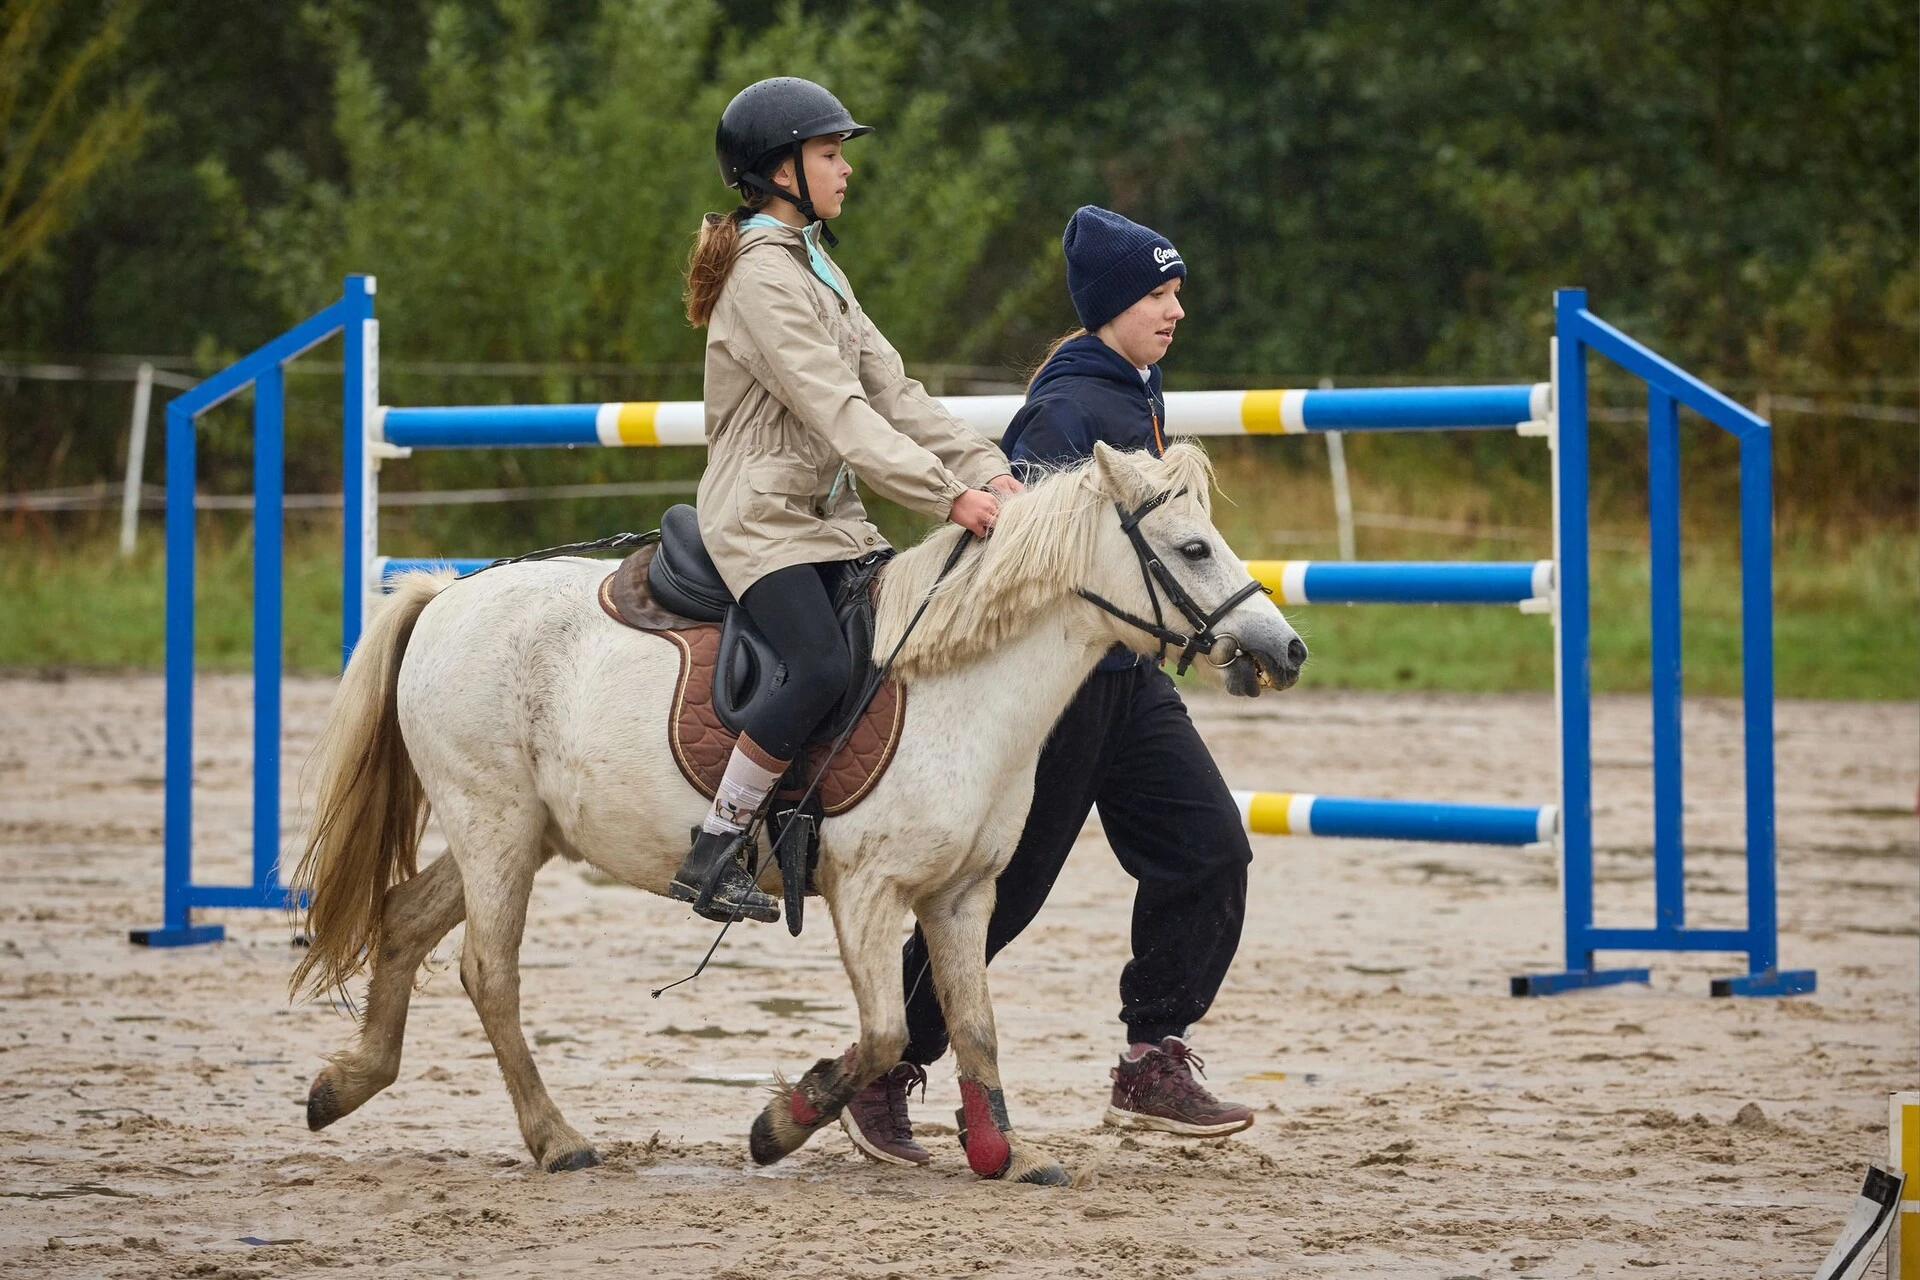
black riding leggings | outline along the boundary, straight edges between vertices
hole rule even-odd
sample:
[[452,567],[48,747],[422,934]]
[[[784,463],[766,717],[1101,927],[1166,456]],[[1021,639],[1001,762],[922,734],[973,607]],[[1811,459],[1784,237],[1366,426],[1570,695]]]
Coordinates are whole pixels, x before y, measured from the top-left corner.
[[743,606],[781,659],[772,691],[745,727],[745,734],[764,752],[778,760],[792,760],[821,722],[846,693],[853,677],[851,656],[832,603],[847,562],[792,565],[761,577],[740,597]]

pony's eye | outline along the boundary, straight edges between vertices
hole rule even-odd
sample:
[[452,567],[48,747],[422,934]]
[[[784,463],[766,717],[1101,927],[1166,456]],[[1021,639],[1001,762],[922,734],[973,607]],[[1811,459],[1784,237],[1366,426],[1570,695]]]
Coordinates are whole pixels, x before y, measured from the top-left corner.
[[1179,550],[1184,557],[1192,561],[1198,561],[1210,558],[1211,554],[1211,548],[1205,540],[1195,539],[1179,546]]

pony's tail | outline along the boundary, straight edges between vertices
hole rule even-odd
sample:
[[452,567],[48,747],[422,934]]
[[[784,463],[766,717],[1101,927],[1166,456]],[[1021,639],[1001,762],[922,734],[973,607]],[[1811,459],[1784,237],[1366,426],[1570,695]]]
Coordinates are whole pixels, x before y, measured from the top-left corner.
[[308,841],[291,883],[295,902],[304,901],[304,929],[310,944],[291,977],[290,995],[318,995],[342,989],[376,951],[381,939],[385,891],[416,874],[418,848],[428,814],[425,793],[404,745],[397,714],[397,682],[405,649],[420,613],[454,577],[444,572],[402,574],[364,632],[344,673],[313,756],[319,770],[319,789]]

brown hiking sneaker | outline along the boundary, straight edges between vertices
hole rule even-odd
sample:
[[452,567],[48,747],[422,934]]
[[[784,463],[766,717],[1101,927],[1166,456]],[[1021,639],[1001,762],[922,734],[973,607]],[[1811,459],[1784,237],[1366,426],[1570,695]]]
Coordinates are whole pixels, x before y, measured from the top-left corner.
[[932,1156],[914,1140],[908,1113],[908,1094],[916,1086],[924,1093],[927,1079],[925,1069],[912,1063],[902,1062],[867,1085],[844,1108],[840,1117],[842,1127],[860,1151],[874,1161],[904,1165],[925,1165]]
[[1112,1127],[1154,1130],[1194,1137],[1216,1137],[1238,1132],[1253,1124],[1254,1115],[1249,1107],[1219,1101],[1196,1079],[1196,1072],[1203,1074],[1204,1063],[1181,1038],[1171,1036],[1133,1062],[1123,1057],[1111,1074],[1114,1084],[1103,1122]]

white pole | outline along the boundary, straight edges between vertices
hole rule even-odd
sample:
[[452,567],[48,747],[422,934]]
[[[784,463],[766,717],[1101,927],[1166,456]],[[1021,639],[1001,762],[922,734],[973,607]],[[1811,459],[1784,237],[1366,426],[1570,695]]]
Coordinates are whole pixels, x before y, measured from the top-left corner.
[[132,557],[135,549],[143,475],[143,467],[154,373],[151,363],[142,362],[138,367],[135,389],[122,500],[119,552],[122,559]]
[[[1338,431],[1324,432],[1326,441],[1336,516],[1339,556],[1344,561],[1353,561],[1356,557],[1356,550],[1352,506],[1342,436]],[[1331,377],[1321,377],[1320,389],[1329,390],[1335,385]]]

